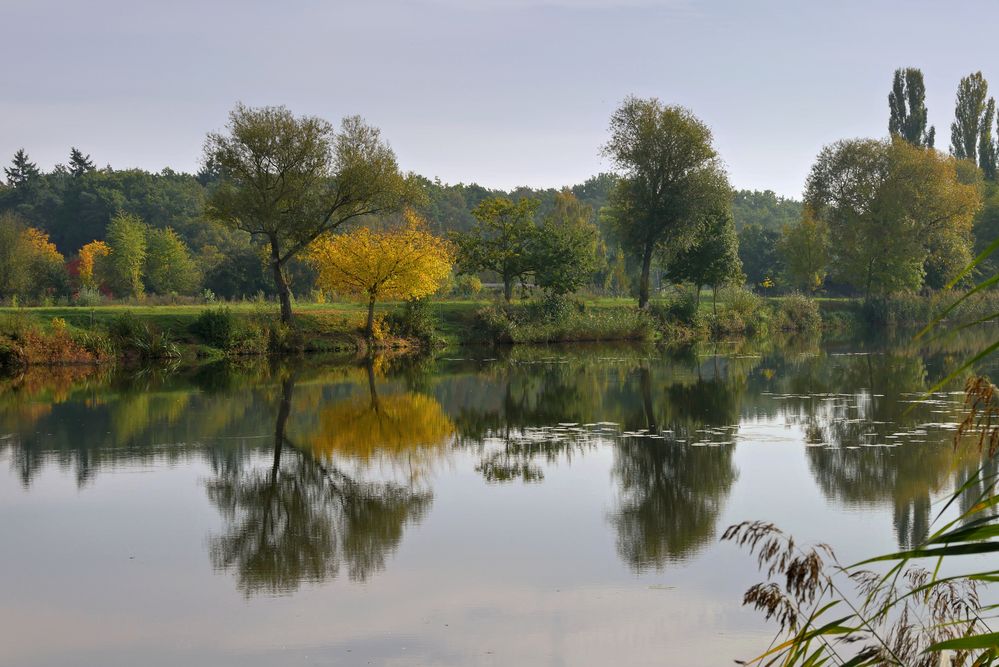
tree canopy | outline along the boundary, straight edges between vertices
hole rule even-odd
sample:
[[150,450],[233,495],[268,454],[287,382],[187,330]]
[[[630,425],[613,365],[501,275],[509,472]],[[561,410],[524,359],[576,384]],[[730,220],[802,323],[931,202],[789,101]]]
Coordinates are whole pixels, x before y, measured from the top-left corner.
[[455,256],[451,243],[432,234],[426,229],[426,223],[408,210],[405,228],[374,231],[367,227],[360,227],[347,233],[325,235],[314,243],[307,256],[318,270],[317,284],[322,290],[347,296],[364,298],[368,307],[365,334],[370,337],[373,332],[374,305],[378,300],[393,299],[413,300],[427,296],[437,291],[450,275]]
[[281,304],[282,321],[291,321],[291,290],[285,270],[286,263],[322,235],[353,219],[399,209],[417,194],[410,181],[400,173],[393,150],[381,139],[380,132],[355,115],[344,119],[338,132],[324,119],[307,116],[297,117],[284,107],[250,108],[239,104],[231,113],[226,133],[209,133],[204,149],[204,164],[218,173],[218,183],[210,194],[206,211],[209,217],[264,239],[269,247],[269,260]]
[[923,286],[932,247],[966,252],[971,244],[971,224],[980,206],[979,188],[959,181],[956,160],[931,149],[919,148],[899,139],[892,141],[866,140],[841,141],[824,148],[812,169],[806,186],[806,203],[829,228],[831,266],[839,279],[866,295],[918,289]]
[[639,307],[645,307],[649,301],[651,264],[655,253],[680,251],[692,244],[707,218],[729,199],[731,192],[724,170],[713,146],[711,131],[688,110],[681,107],[665,105],[658,100],[629,97],[612,116],[610,126],[611,137],[603,150],[621,174],[610,203],[614,227],[623,247],[641,261]]
[[892,90],[888,97],[890,110],[889,125],[889,135],[898,136],[916,146],[925,146],[933,148],[935,140],[935,128],[931,126],[927,127],[927,109],[925,103],[925,87],[922,70],[916,68],[896,69],[894,74]]

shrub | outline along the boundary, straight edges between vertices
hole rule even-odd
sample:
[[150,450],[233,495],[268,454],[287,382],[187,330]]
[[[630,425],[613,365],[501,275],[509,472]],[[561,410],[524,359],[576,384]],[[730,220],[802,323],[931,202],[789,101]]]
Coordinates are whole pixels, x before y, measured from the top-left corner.
[[792,293],[781,299],[778,304],[775,324],[778,329],[785,331],[806,331],[819,329],[823,323],[818,304],[815,300],[811,299],[800,293]]
[[456,296],[469,298],[478,295],[482,289],[482,282],[476,275],[461,274],[454,280],[452,288],[452,293]]
[[22,370],[27,363],[23,348],[11,340],[0,337],[0,373],[7,373]]
[[189,330],[207,344],[222,350],[228,350],[233,344],[236,337],[236,324],[234,316],[229,308],[220,306],[215,308],[208,308],[202,311],[199,315],[189,326]]
[[166,332],[145,328],[143,336],[132,342],[132,349],[136,351],[141,358],[150,360],[157,359],[175,359],[181,357],[179,348],[170,338]]
[[385,317],[385,323],[390,333],[398,337],[415,339],[426,345],[433,345],[442,341],[438,333],[438,323],[429,299],[407,300],[401,310],[392,312]]
[[506,309],[500,306],[488,306],[476,311],[472,325],[473,335],[473,340],[496,343],[508,343],[513,342],[513,331],[514,323]]
[[80,289],[74,298],[75,305],[83,307],[92,307],[97,306],[104,302],[104,297],[97,288],[84,286]]
[[541,299],[531,301],[526,306],[523,320],[533,322],[544,322],[555,323],[564,322],[575,312],[583,312],[583,306],[575,302],[567,296],[551,292],[545,292]]
[[653,302],[650,306],[650,313],[656,321],[662,324],[675,323],[692,324],[696,322],[698,307],[696,296],[693,290],[678,288],[666,292],[663,298]]
[[597,309],[585,310],[573,307],[558,319],[535,317],[537,304],[521,307],[491,307],[482,309],[476,313],[475,328],[477,338],[499,343],[545,343],[579,341],[634,340],[650,340],[655,329],[652,320],[646,312],[631,308]]
[[724,287],[719,292],[719,308],[706,318],[709,329],[715,335],[744,334],[755,334],[767,332],[769,317],[769,311],[763,298],[744,287]]
[[132,342],[139,339],[145,335],[146,331],[144,326],[134,315],[131,311],[125,311],[115,316],[109,323],[108,328],[109,335],[115,342],[127,347]]

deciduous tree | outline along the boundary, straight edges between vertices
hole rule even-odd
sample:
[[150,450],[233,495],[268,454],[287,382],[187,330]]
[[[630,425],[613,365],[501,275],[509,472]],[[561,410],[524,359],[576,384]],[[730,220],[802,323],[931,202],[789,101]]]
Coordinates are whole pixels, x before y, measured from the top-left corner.
[[813,293],[822,288],[828,272],[829,252],[829,234],[828,225],[823,221],[815,217],[814,213],[806,207],[802,219],[794,225],[787,225],[782,231],[780,248],[783,255],[788,281],[791,285],[800,290]]
[[147,248],[144,272],[146,282],[150,290],[159,294],[189,294],[196,289],[200,281],[200,273],[187,246],[171,227],[163,229],[150,229],[147,235]]
[[377,301],[388,299],[417,299],[434,293],[449,278],[454,259],[454,251],[450,242],[437,237],[427,231],[425,223],[412,212],[406,212],[406,227],[375,232],[367,227],[361,227],[348,233],[324,235],[314,243],[308,254],[308,258],[318,270],[317,285],[326,291],[364,299],[368,306],[365,333],[369,337],[373,334],[374,308]]
[[143,270],[147,253],[146,227],[142,220],[136,216],[124,213],[120,213],[112,219],[107,228],[106,241],[110,251],[107,261],[109,284],[117,295],[129,297],[141,297],[144,291]]
[[104,258],[108,257],[111,251],[109,246],[103,241],[95,240],[83,246],[78,253],[79,257],[79,262],[78,269],[81,286],[91,289],[95,289],[99,287],[100,283],[100,273],[98,267],[98,263]]
[[533,199],[522,199],[516,202],[504,197],[492,197],[484,200],[471,211],[477,222],[470,231],[456,236],[461,269],[465,272],[492,271],[499,275],[504,285],[504,298],[509,303],[512,299],[515,282],[524,283],[535,276],[538,267],[536,248],[539,232],[534,218],[539,202]]
[[895,70],[892,89],[888,99],[890,111],[889,124],[889,134],[899,136],[913,145],[933,147],[935,139],[935,129],[931,126],[927,129],[927,109],[925,103],[925,87],[922,70],[916,68],[905,68]]
[[593,221],[592,208],[580,202],[567,188],[555,195],[555,205],[553,211],[545,218],[539,231],[536,249],[537,271],[535,281],[538,286],[553,294],[569,294],[590,283],[594,273],[598,267],[598,253],[599,231]]
[[658,252],[677,252],[692,244],[706,220],[731,194],[727,178],[712,143],[711,131],[687,109],[662,104],[659,100],[629,97],[612,117],[610,126],[611,138],[603,150],[623,175],[614,189],[610,211],[623,247],[640,259],[642,269],[639,290],[639,307],[645,307],[649,301],[650,273],[653,257]]
[[418,195],[411,182],[400,173],[393,150],[381,139],[380,132],[357,116],[345,117],[338,132],[324,119],[306,116],[297,117],[284,107],[250,108],[239,104],[231,113],[226,133],[210,133],[204,146],[204,163],[219,179],[209,199],[207,210],[209,217],[263,238],[269,246],[270,264],[281,305],[281,320],[288,323],[292,318],[291,292],[285,269],[287,262],[318,239],[351,219],[395,210]]
[[[951,126],[951,152],[956,158],[969,160],[981,164],[982,156],[989,157],[990,147],[980,143],[983,139],[983,130],[988,133],[989,142],[991,139],[991,127],[983,128],[988,105],[988,85],[981,72],[976,72],[961,79],[958,89],[955,108],[955,119]],[[990,152],[994,154],[994,149]]]
[[692,245],[667,258],[667,276],[674,282],[691,282],[696,288],[696,298],[699,303],[701,289],[708,285],[713,286],[716,296],[718,288],[726,284],[741,283],[744,279],[738,252],[738,240],[730,208],[725,206],[709,217],[707,222]]
[[970,232],[973,219],[980,206],[980,188],[960,181],[956,160],[929,149],[915,147],[905,141],[849,140],[827,146],[819,155],[807,182],[806,201],[817,217],[828,225],[830,238],[830,268],[840,280],[855,287],[867,297],[876,292],[884,293],[921,288],[933,247],[952,245],[949,239],[964,238],[964,244],[970,247]]

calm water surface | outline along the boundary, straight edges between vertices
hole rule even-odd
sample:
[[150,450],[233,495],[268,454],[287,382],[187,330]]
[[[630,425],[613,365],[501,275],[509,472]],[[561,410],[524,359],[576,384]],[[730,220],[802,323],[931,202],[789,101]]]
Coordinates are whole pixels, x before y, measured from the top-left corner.
[[382,359],[372,363],[222,364],[191,371],[118,372],[71,369],[36,371],[0,383],[0,666],[67,665],[718,665],[753,656],[772,636],[757,614],[739,606],[743,590],[759,580],[752,558],[717,539],[726,526],[744,519],[770,519],[803,540],[829,541],[845,560],[918,542],[927,532],[936,502],[980,463],[977,451],[951,447],[960,383],[923,401],[923,393],[970,350],[996,332],[916,346],[907,336],[852,341],[717,345],[679,356],[623,346],[454,353],[425,361]]

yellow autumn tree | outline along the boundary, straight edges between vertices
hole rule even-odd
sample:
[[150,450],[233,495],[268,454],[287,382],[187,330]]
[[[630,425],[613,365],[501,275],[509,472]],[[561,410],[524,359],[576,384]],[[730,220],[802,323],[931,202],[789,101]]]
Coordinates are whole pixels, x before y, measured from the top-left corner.
[[96,240],[83,246],[79,252],[79,275],[82,286],[93,289],[97,287],[98,282],[95,276],[95,266],[99,258],[107,257],[110,253],[110,248],[105,242]]
[[47,233],[32,227],[27,227],[23,234],[27,251],[29,274],[31,283],[29,292],[37,296],[59,292],[65,287],[66,274],[64,257],[50,240]]
[[373,329],[374,307],[379,300],[394,299],[417,299],[432,294],[449,278],[454,259],[454,249],[451,243],[430,233],[424,221],[414,211],[406,210],[405,225],[400,228],[378,231],[362,227],[348,233],[322,237],[313,244],[307,257],[318,270],[317,285],[321,290],[366,300],[368,306],[365,335],[371,337]]

